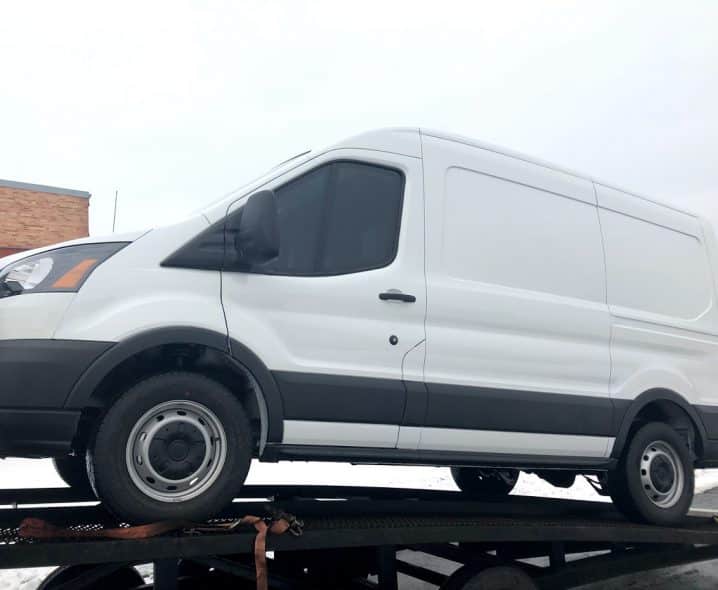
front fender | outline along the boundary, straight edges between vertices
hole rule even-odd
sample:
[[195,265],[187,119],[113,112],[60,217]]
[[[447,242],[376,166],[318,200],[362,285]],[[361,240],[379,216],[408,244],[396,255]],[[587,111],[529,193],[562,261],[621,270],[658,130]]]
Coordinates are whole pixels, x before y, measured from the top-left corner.
[[252,375],[259,386],[261,399],[257,403],[263,403],[266,410],[267,421],[266,428],[268,442],[281,442],[283,433],[283,406],[277,385],[271,373],[261,360],[248,348],[238,341],[228,339],[226,335],[209,330],[193,327],[172,327],[155,329],[135,335],[113,345],[92,363],[75,384],[65,401],[64,408],[76,410],[99,406],[103,403],[94,396],[102,382],[114,368],[130,358],[142,352],[159,346],[171,344],[192,344],[205,346],[222,352]]

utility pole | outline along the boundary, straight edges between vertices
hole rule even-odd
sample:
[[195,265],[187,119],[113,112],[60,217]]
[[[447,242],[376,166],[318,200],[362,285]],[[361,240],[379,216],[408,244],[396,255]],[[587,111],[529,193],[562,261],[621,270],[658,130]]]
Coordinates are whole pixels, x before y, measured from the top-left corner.
[[117,188],[115,192],[114,207],[113,222],[112,229],[112,233],[116,232],[115,231],[116,223],[117,212],[118,198],[118,192]]

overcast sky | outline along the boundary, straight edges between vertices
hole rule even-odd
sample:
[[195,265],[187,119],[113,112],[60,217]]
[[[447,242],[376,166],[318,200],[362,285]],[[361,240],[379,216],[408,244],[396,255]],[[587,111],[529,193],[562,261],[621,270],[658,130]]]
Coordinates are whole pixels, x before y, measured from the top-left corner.
[[51,0],[0,3],[0,178],[61,186],[91,191],[91,233],[100,234],[111,231],[113,190],[120,189],[119,231],[159,225],[181,218],[291,155],[370,128],[393,125],[426,126],[476,137],[586,172],[604,180],[705,213],[718,225],[718,0],[636,1],[545,1],[399,2],[202,1],[80,2]]

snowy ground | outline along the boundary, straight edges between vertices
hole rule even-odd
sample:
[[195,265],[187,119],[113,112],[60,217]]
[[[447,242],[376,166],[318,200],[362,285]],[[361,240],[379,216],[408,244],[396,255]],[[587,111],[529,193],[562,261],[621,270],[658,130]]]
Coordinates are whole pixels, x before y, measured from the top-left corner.
[[[342,463],[294,463],[262,464],[254,461],[247,483],[258,484],[285,483],[302,484],[363,485],[440,489],[456,489],[448,469],[442,468],[381,466],[354,466]],[[64,485],[55,473],[50,461],[10,459],[0,462],[0,488],[59,487]],[[579,478],[574,486],[568,489],[556,488],[532,475],[522,474],[513,494],[579,499],[607,500],[597,494],[583,478]],[[652,590],[668,590],[674,587],[707,588],[715,585],[699,585],[698,581],[710,565],[670,569],[660,578],[648,576]],[[21,570],[0,570],[0,590],[34,590],[52,568],[29,568]],[[718,470],[697,470],[696,475],[696,492],[702,492],[718,486]],[[645,588],[646,574],[641,574],[641,585],[630,583],[627,578],[624,585],[611,586],[611,588]],[[718,580],[718,570],[709,581],[713,584]],[[412,584],[411,589],[425,587]]]

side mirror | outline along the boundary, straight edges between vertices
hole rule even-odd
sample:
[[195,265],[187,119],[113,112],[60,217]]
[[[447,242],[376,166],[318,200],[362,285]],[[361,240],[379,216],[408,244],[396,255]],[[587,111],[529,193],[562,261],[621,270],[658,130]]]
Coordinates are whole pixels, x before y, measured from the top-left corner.
[[234,245],[239,260],[243,263],[251,265],[261,264],[276,258],[279,254],[279,232],[277,199],[273,191],[265,190],[251,195],[242,210],[235,236]]

